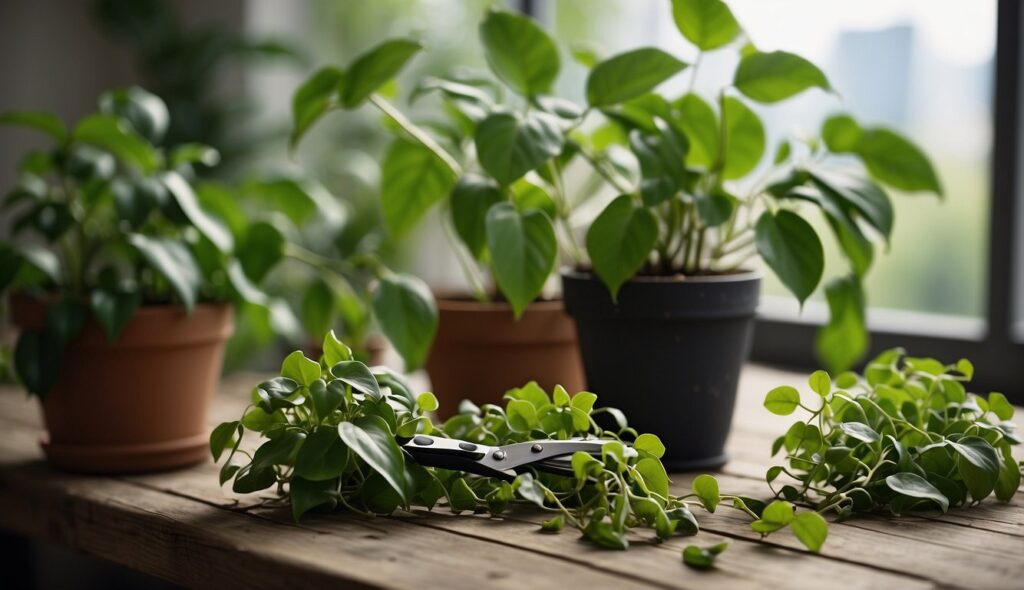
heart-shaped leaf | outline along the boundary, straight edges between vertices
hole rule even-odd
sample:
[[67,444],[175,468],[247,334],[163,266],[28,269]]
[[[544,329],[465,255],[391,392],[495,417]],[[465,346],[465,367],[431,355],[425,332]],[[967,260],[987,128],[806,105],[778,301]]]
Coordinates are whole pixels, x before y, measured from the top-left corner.
[[482,167],[496,180],[503,185],[508,185],[561,153],[564,143],[564,137],[557,118],[546,113],[531,112],[524,116],[516,113],[497,112],[490,115],[479,124],[474,137],[478,158]]
[[758,252],[787,288],[803,303],[815,289],[820,281],[824,268],[824,254],[822,245],[818,236],[811,225],[797,214],[784,209],[773,215],[770,211],[763,213],[755,226],[755,241]]
[[650,91],[669,78],[686,68],[687,64],[664,51],[656,48],[640,48],[615,56],[596,65],[589,73],[586,85],[587,100],[591,106],[598,107],[616,104],[637,97]]
[[611,202],[593,222],[586,236],[587,249],[596,273],[608,287],[613,301],[617,300],[617,295],[621,285],[640,269],[648,258],[658,238],[658,229],[657,220],[651,210],[636,204],[630,195],[622,195]]
[[486,220],[487,243],[490,251],[495,278],[498,286],[511,304],[515,317],[520,317],[523,311],[540,293],[555,264],[557,252],[556,236],[550,219],[542,212],[534,210],[523,212],[518,211],[512,204],[503,202],[493,206],[488,213]]

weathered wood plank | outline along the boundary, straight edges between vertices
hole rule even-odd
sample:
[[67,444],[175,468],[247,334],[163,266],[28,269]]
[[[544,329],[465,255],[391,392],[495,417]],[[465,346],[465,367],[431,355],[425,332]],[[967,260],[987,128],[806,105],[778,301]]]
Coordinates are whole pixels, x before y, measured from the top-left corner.
[[601,571],[527,550],[433,530],[397,519],[368,520],[342,515],[325,520],[331,530],[300,526],[212,506],[193,499],[110,478],[80,477],[55,473],[39,460],[37,453],[26,452],[31,433],[10,429],[0,442],[0,527],[74,548],[187,586],[203,588],[320,588],[341,585],[356,588],[488,588],[555,587],[565,580],[593,587],[651,588],[628,574]]
[[[284,509],[253,508],[246,513],[232,508],[237,499],[250,507],[259,502],[254,495],[239,498],[216,488],[216,467],[209,464],[176,473],[113,479],[71,477],[52,473],[38,462],[38,411],[33,402],[7,388],[0,390],[0,426],[8,430],[0,444],[0,526],[69,545],[190,586],[273,586],[279,578],[292,587],[346,581],[354,587],[467,586],[557,586],[719,588],[776,586],[818,588],[827,580],[841,580],[848,587],[1017,587],[1024,573],[1021,561],[1024,507],[1019,500],[1007,505],[993,503],[943,516],[926,514],[896,521],[875,517],[834,525],[822,557],[807,553],[787,531],[763,541],[750,530],[746,517],[724,509],[713,515],[698,514],[704,529],[696,538],[677,538],[661,545],[636,535],[629,553],[601,551],[579,541],[575,534],[545,535],[536,530],[542,514],[523,509],[504,519],[464,515],[456,517],[443,508],[370,520],[342,514],[316,515],[295,526]],[[744,373],[730,450],[734,457],[720,477],[723,490],[763,497],[767,491],[761,478],[771,459],[766,455],[772,439],[792,422],[761,409],[762,394],[777,384],[803,385],[803,376],[754,366]],[[714,574],[702,574],[683,567],[678,554],[687,543],[711,544],[725,538],[733,543]],[[264,376],[243,373],[225,381],[213,411],[213,421],[236,419],[252,385]],[[674,492],[687,491],[694,475],[676,475]],[[971,548],[969,561],[963,557],[963,545]]]

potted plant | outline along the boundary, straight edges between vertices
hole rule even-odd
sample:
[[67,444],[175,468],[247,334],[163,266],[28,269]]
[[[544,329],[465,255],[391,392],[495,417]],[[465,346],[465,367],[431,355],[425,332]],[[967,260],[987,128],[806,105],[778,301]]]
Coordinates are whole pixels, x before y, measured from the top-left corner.
[[[45,132],[56,142],[52,150],[28,152],[20,167],[21,181],[2,203],[13,241],[0,242],[0,293],[10,294],[11,319],[21,330],[13,353],[14,369],[28,390],[41,398],[48,433],[43,445],[52,464],[74,471],[125,472],[170,468],[200,461],[204,456],[207,405],[220,371],[225,342],[232,331],[232,303],[245,310],[258,310],[277,331],[296,325],[283,300],[267,295],[257,284],[297,246],[288,241],[294,234],[249,216],[238,205],[235,192],[212,184],[193,184],[194,167],[215,165],[219,156],[213,148],[188,143],[168,151],[157,148],[168,123],[168,113],[160,98],[136,88],[105,93],[98,113],[85,117],[69,131],[56,115],[38,112],[14,112],[0,115],[0,123],[25,126]],[[420,285],[377,264],[372,292],[390,314],[382,324],[430,302]],[[271,207],[283,218],[287,209],[279,202]]]
[[[415,124],[385,97],[381,90],[421,48],[419,43],[404,39],[388,40],[353,60],[346,68],[326,67],[315,72],[296,92],[293,99],[293,146],[326,112],[354,109],[368,102],[382,111],[398,134],[384,155],[380,193],[383,219],[393,237],[401,237],[435,205],[442,206],[444,228],[471,288],[471,293],[443,293],[439,300],[440,329],[426,365],[436,391],[449,398],[448,408],[463,397],[490,402],[499,401],[502,392],[532,378],[548,388],[560,383],[571,389],[582,387],[582,375],[572,323],[565,315],[562,302],[542,295],[560,260],[567,264],[581,263],[583,250],[570,221],[575,208],[594,193],[584,187],[566,187],[560,170],[582,151],[572,136],[583,111],[568,102],[548,95],[559,72],[558,50],[553,39],[529,18],[508,12],[492,10],[480,26],[480,35],[491,71],[499,81],[465,74],[448,78],[425,77],[416,85],[409,102],[428,94],[440,95],[448,121],[426,127]],[[531,48],[535,55],[527,70],[516,54]],[[603,174],[604,166],[597,155],[583,153]],[[516,96],[502,102],[505,87]]]
[[750,103],[774,104],[812,88],[833,92],[824,72],[802,57],[782,51],[762,51],[747,41],[728,7],[719,0],[675,0],[672,11],[680,33],[702,53],[729,48],[740,54],[732,81],[709,102],[691,92],[670,98],[654,92],[656,86],[688,67],[695,78],[700,58],[691,66],[658,49],[643,47],[594,64],[587,79],[588,112],[600,111],[618,128],[640,167],[636,181],[618,181],[622,194],[610,202],[590,225],[585,241],[591,264],[562,272],[565,306],[577,323],[589,387],[629,414],[639,428],[660,434],[672,451],[664,460],[670,469],[688,469],[722,464],[741,364],[746,361],[761,276],[747,265],[757,255],[802,304],[820,284],[825,267],[821,239],[806,217],[823,214],[850,272],[829,282],[824,289],[832,316],[816,341],[819,358],[832,370],[846,369],[867,351],[862,280],[872,262],[875,241],[887,241],[893,228],[893,208],[882,184],[901,191],[942,192],[939,181],[927,157],[909,141],[885,127],[864,127],[846,113],[825,119],[819,137],[781,142],[765,165],[765,131]]

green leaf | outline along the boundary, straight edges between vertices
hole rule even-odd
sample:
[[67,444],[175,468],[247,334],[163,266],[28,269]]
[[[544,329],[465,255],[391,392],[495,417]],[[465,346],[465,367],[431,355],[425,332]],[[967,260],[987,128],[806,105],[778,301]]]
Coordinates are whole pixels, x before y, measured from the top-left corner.
[[57,337],[47,331],[30,331],[23,331],[19,336],[13,352],[14,366],[19,377],[28,391],[42,398],[51,390],[58,378],[61,370],[64,346]]
[[255,407],[248,410],[243,417],[241,423],[246,429],[258,432],[264,432],[273,426],[285,422],[284,414],[279,410],[269,413],[258,407]]
[[121,120],[115,116],[98,114],[93,114],[79,121],[73,133],[73,140],[97,146],[112,153],[125,163],[135,166],[145,173],[153,172],[161,162],[161,155],[145,140],[140,137]]
[[710,168],[718,156],[720,141],[720,135],[718,118],[711,106],[696,94],[688,93],[682,97],[675,103],[680,115],[675,121],[684,132],[690,143],[690,149],[687,155],[686,164]]
[[[588,392],[579,392],[572,396],[570,403],[571,407],[579,410],[589,415],[593,409],[594,404],[598,398],[595,394]],[[649,435],[653,437],[655,435]]]
[[720,0],[672,0],[673,16],[676,25],[682,35],[700,49],[705,51],[719,48],[731,42],[740,33],[741,29],[728,6]]
[[452,219],[456,232],[472,255],[478,259],[482,258],[486,250],[486,215],[491,206],[503,200],[501,190],[494,182],[479,175],[470,173],[459,179],[452,191],[450,198]]
[[833,372],[837,372],[847,369],[863,356],[867,350],[869,337],[865,325],[864,298],[860,283],[856,276],[836,278],[827,284],[825,290],[830,312],[829,323],[819,331],[816,342],[816,352],[823,365]]
[[217,462],[226,447],[233,445],[242,434],[241,423],[236,421],[221,423],[211,432],[209,445],[214,462]]
[[728,221],[732,216],[738,205],[738,198],[719,190],[710,193],[697,193],[693,195],[698,214],[704,224],[708,227],[716,227]]
[[959,456],[957,463],[958,471],[975,501],[979,501],[988,496],[994,489],[1000,473],[1000,461],[998,451],[983,438],[976,436],[966,436],[956,441],[947,441],[947,445],[953,449]]
[[488,63],[496,75],[514,90],[523,95],[549,94],[560,68],[559,52],[552,38],[530,18],[509,12],[495,10],[488,13],[478,29]]
[[915,473],[906,472],[889,475],[885,480],[887,486],[895,492],[910,497],[930,500],[938,504],[943,513],[949,509],[949,501],[945,495],[923,477]]
[[593,456],[586,452],[578,451],[573,454],[571,461],[574,475],[579,481],[585,481],[589,477],[599,475],[603,469],[603,464]]
[[235,256],[240,262],[245,273],[252,281],[261,282],[268,272],[283,259],[286,240],[277,226],[268,221],[256,221],[246,226],[244,233],[237,246]]
[[333,480],[311,481],[302,477],[292,477],[289,486],[289,499],[291,504],[293,520],[297,523],[305,512],[322,505],[330,504],[332,507],[336,502],[336,486]]
[[564,138],[557,118],[549,114],[530,111],[524,116],[517,113],[503,112],[492,113],[478,125],[474,136],[474,140],[480,165],[496,180],[503,185],[508,185],[561,153],[564,143]]
[[622,533],[614,528],[611,523],[594,519],[585,527],[583,533],[585,537],[599,546],[610,549],[623,550],[627,550],[629,545],[628,541]]
[[170,158],[170,167],[176,168],[184,164],[201,164],[208,167],[216,166],[220,161],[221,157],[219,151],[208,145],[197,143],[188,143],[177,146],[172,150]]
[[543,521],[541,524],[542,531],[549,533],[557,533],[563,530],[565,523],[565,519],[564,514],[559,513],[551,519]]
[[91,306],[94,315],[107,336],[108,342],[114,342],[118,335],[134,314],[142,302],[142,294],[136,290],[110,290],[102,288],[97,288],[91,293],[90,300]]
[[486,219],[487,241],[491,255],[494,274],[498,286],[513,308],[514,315],[518,319],[527,305],[539,295],[556,262],[557,242],[552,223],[546,215],[539,211],[518,212],[511,203],[498,203],[491,208]]
[[81,332],[87,316],[85,307],[80,301],[73,297],[62,297],[47,309],[45,319],[45,330],[64,346],[75,339]]
[[861,140],[863,132],[859,124],[850,116],[846,114],[837,114],[829,117],[822,123],[821,136],[829,150],[839,153],[854,151]]
[[312,124],[337,104],[336,99],[339,84],[343,76],[342,71],[334,67],[325,67],[318,70],[299,86],[292,97],[292,106],[293,126],[290,138],[290,148],[294,149]]
[[301,351],[297,350],[289,354],[284,360],[281,367],[281,376],[294,381],[299,384],[307,387],[321,377],[321,367],[318,363],[308,358]]
[[456,513],[463,511],[471,511],[475,510],[481,500],[476,495],[469,486],[465,479],[461,477],[453,481],[448,495],[449,503],[451,510]]
[[621,285],[635,274],[647,260],[658,238],[658,228],[657,219],[649,209],[636,205],[630,195],[622,195],[611,202],[595,219],[586,235],[586,245],[595,271],[609,289],[613,301],[617,301],[617,295]]
[[422,366],[437,330],[438,316],[433,297],[425,283],[411,275],[400,275],[388,274],[380,279],[373,291],[373,299],[372,303],[375,316],[384,334],[402,357],[406,371],[412,371]]
[[703,474],[698,476],[693,480],[692,487],[692,491],[698,498],[704,508],[710,512],[714,512],[720,501],[720,495],[718,481],[712,476],[707,474]]
[[259,447],[253,455],[251,466],[253,470],[269,468],[275,465],[287,465],[291,463],[299,451],[306,438],[306,433],[292,431],[284,431],[274,438],[266,441]]
[[824,255],[822,245],[813,227],[796,213],[783,209],[773,216],[770,211],[762,214],[755,227],[755,241],[759,254],[787,288],[803,303],[817,287],[824,270]]
[[794,507],[791,503],[784,501],[776,500],[768,504],[762,513],[761,520],[767,523],[784,526],[792,522],[794,518]]
[[380,474],[401,499],[404,505],[408,503],[404,483],[405,479],[403,454],[396,443],[384,420],[376,416],[364,416],[353,422],[343,422],[338,425],[338,431],[342,441],[372,469]]
[[810,177],[815,185],[825,193],[831,195],[845,212],[852,208],[888,240],[892,230],[894,213],[891,202],[887,194],[877,185],[866,178],[820,170],[812,170]]
[[826,397],[831,393],[832,383],[829,375],[826,371],[818,370],[811,374],[808,381],[811,389],[822,397]]
[[508,426],[514,432],[530,432],[537,424],[537,412],[533,404],[525,400],[517,400],[513,399],[508,401],[506,411],[508,419]]
[[323,362],[326,367],[332,367],[339,362],[353,359],[351,349],[338,339],[333,329],[327,332],[324,338],[322,346],[323,352]]
[[196,260],[186,246],[179,240],[167,237],[153,237],[141,234],[128,234],[127,241],[138,250],[154,270],[166,279],[180,299],[187,310],[191,310],[196,302],[202,281],[202,275]]
[[201,208],[196,196],[188,182],[178,172],[167,172],[162,175],[161,180],[163,184],[174,198],[181,210],[196,229],[222,252],[227,253],[231,251],[233,247],[232,235],[224,225]]
[[270,467],[255,468],[250,464],[237,472],[232,488],[234,492],[243,494],[256,492],[267,488],[276,483],[275,471]]
[[381,176],[381,207],[385,223],[389,231],[396,237],[406,234],[433,205],[442,200],[451,192],[456,180],[453,171],[429,149],[421,144],[403,139],[396,139],[389,148],[383,161]]
[[430,412],[435,411],[439,408],[439,403],[435,395],[429,392],[423,392],[417,398],[417,406],[424,412]]
[[345,401],[345,387],[342,381],[333,380],[327,385],[322,379],[318,379],[309,388],[309,395],[313,402],[313,406],[317,417],[322,422]]
[[116,116],[126,121],[136,133],[151,143],[159,143],[164,137],[170,122],[170,116],[167,106],[161,98],[139,87],[133,87],[125,89],[117,89],[106,92],[99,99],[100,110],[105,114]]
[[67,135],[67,131],[63,122],[54,114],[40,111],[36,112],[21,111],[21,112],[12,111],[0,114],[0,125],[13,125],[25,127],[38,130],[49,135],[58,143],[63,143]]
[[295,461],[294,475],[313,481],[331,480],[341,475],[349,459],[347,446],[340,439],[337,427],[323,427],[311,433],[307,438],[300,449]]
[[1021,474],[1019,464],[1012,454],[1009,444],[1003,444],[1001,448],[1002,460],[1000,470],[994,490],[997,499],[1004,502],[1009,502],[1016,493],[1020,486],[1021,482]]
[[352,360],[350,361],[343,361],[332,366],[331,373],[334,377],[348,384],[358,391],[368,395],[374,399],[381,399],[382,395],[377,380],[367,366],[363,362]]
[[328,285],[319,277],[315,277],[303,295],[300,310],[300,315],[303,326],[307,333],[313,335],[326,333],[330,329],[334,318],[335,300],[334,293]]
[[1001,393],[995,392],[991,392],[988,396],[987,402],[991,411],[1001,420],[1009,420],[1013,418],[1015,412],[1014,407],[1010,404],[1005,396]]
[[647,457],[641,459],[636,463],[635,468],[642,477],[648,489],[664,498],[668,498],[670,481],[663,465],[659,459]]
[[398,74],[410,58],[423,48],[421,42],[405,39],[395,39],[385,41],[355,59],[350,65],[341,82],[341,101],[345,108],[351,109],[361,104],[365,99]]
[[725,127],[725,149],[723,174],[726,179],[735,179],[744,177],[757,166],[764,154],[766,141],[764,127],[757,115],[740,100],[732,97],[726,97],[723,101],[723,120]]
[[684,563],[688,566],[700,570],[704,570],[713,569],[715,558],[728,547],[728,542],[724,541],[707,548],[702,548],[696,545],[689,545],[685,547],[682,554]]
[[864,442],[871,443],[879,441],[880,437],[876,431],[866,424],[859,422],[854,422],[844,422],[839,424],[840,429],[848,436]]
[[816,512],[803,512],[795,516],[790,524],[790,528],[805,547],[814,553],[818,553],[826,540],[828,533],[828,525],[824,518]]
[[586,93],[588,102],[591,106],[598,107],[616,104],[645,94],[687,67],[686,63],[659,49],[647,47],[629,51],[603,61],[595,66],[589,73],[586,84]]
[[817,87],[827,91],[831,89],[829,83],[822,71],[809,61],[797,55],[781,51],[767,52],[756,52],[742,58],[735,73],[733,85],[749,98],[762,103],[773,103],[786,99],[812,87]]
[[780,386],[769,391],[764,400],[764,407],[774,414],[783,416],[791,414],[800,405],[800,396],[798,391],[794,388],[790,386]]
[[913,143],[893,131],[883,128],[865,129],[853,152],[861,158],[872,177],[883,183],[903,191],[928,191],[942,196],[943,192],[939,179],[926,155]]
[[660,459],[664,455],[666,448],[658,436],[650,433],[645,433],[639,435],[632,445],[635,450],[646,453],[656,458]]

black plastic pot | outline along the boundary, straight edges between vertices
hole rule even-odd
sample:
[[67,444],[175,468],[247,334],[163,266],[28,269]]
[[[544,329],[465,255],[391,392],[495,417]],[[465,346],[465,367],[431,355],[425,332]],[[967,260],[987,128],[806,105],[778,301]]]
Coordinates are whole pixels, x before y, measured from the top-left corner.
[[568,313],[575,318],[588,389],[599,396],[599,405],[617,407],[627,415],[631,427],[659,435],[667,448],[663,461],[669,470],[693,470],[719,466],[726,462],[725,444],[730,429],[740,371],[748,356],[760,287],[760,274],[755,272],[696,277],[641,277],[624,283],[614,304],[605,285],[593,274],[563,270],[563,295]]

